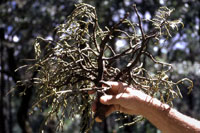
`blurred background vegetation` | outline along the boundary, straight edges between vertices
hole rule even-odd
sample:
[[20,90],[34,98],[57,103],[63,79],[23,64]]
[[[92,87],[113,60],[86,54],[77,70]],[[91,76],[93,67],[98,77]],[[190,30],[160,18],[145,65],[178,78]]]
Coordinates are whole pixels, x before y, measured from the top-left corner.
[[[200,51],[199,34],[200,36],[199,25],[200,21],[199,14],[200,1],[196,0],[134,0],[54,0],[0,0],[0,6],[0,73],[1,71],[0,80],[0,133],[37,133],[43,120],[45,115],[45,111],[42,113],[38,111],[32,115],[28,114],[30,108],[33,103],[35,92],[34,87],[28,87],[25,95],[20,96],[19,93],[24,91],[25,87],[20,87],[15,91],[7,95],[10,90],[14,87],[17,81],[27,78],[27,74],[23,71],[15,72],[15,69],[22,65],[27,64],[27,59],[33,59],[34,57],[33,42],[37,36],[41,36],[47,39],[53,40],[55,36],[54,28],[58,25],[63,23],[74,8],[74,4],[81,2],[90,4],[96,7],[100,25],[102,28],[106,26],[110,27],[121,19],[126,12],[130,12],[129,19],[137,22],[136,14],[133,11],[132,4],[136,4],[142,18],[151,19],[154,15],[156,10],[161,6],[166,6],[169,8],[175,8],[172,19],[180,18],[184,24],[184,28],[180,29],[178,33],[173,33],[173,37],[166,41],[161,39],[159,45],[151,44],[148,45],[148,50],[158,59],[172,64],[175,70],[168,76],[175,81],[184,77],[190,78],[194,83],[194,87],[191,94],[187,96],[187,91],[186,86],[182,85],[180,88],[183,94],[183,99],[176,99],[174,102],[174,107],[184,114],[191,116],[200,120]],[[99,124],[95,123],[91,132],[104,133],[114,132],[127,133],[135,132],[137,133],[144,132],[149,133],[160,132],[156,128],[147,121],[142,122],[137,124],[120,129],[118,127],[124,122],[130,122],[132,118],[119,122],[115,122],[116,115],[112,115],[102,123]],[[73,120],[67,119],[65,123],[64,132],[79,132],[79,128],[80,120],[78,116]],[[111,43],[117,52],[122,49],[127,46],[118,40],[113,39]],[[55,121],[51,120],[45,128],[45,132],[50,133],[54,132]],[[151,68],[152,70],[158,67],[144,60],[145,66]],[[147,23],[143,23],[146,32],[153,28]],[[34,77],[34,74],[29,73],[28,77]],[[123,61],[118,63],[123,65]]]

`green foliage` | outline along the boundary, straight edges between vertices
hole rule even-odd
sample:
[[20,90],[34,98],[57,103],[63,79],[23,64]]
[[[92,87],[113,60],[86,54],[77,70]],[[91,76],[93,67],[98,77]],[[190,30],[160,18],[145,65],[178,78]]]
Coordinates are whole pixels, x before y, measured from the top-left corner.
[[[163,36],[167,38],[172,36],[170,33],[175,27],[178,31],[178,25],[183,23],[178,20],[169,21],[168,19],[173,11],[165,7],[161,7],[157,12],[155,17],[149,22],[153,22],[154,30],[147,33],[144,32],[142,24],[142,20],[139,15],[136,6],[133,6],[138,18],[138,24],[127,19],[128,13],[116,24],[109,28],[101,29],[98,23],[98,19],[95,8],[89,5],[81,3],[82,4],[77,4],[75,10],[68,16],[66,23],[59,25],[56,29],[57,40],[46,40],[40,37],[37,38],[34,45],[35,51],[35,63],[29,66],[27,70],[37,71],[37,76],[34,80],[37,96],[35,99],[36,103],[33,105],[33,109],[43,109],[43,104],[46,104],[49,110],[44,123],[53,118],[57,118],[57,130],[60,130],[63,126],[65,118],[73,118],[78,115],[82,117],[81,128],[81,132],[86,132],[91,128],[93,121],[92,113],[90,105],[97,96],[89,96],[87,92],[92,90],[97,92],[97,94],[106,92],[110,87],[102,88],[101,83],[109,80],[125,82],[129,85],[141,90],[150,95],[159,99],[163,102],[172,105],[172,100],[177,97],[181,97],[181,94],[177,84],[187,81],[192,85],[187,88],[191,91],[193,85],[191,80],[187,79],[187,78],[174,82],[169,79],[167,74],[173,68],[170,64],[158,61],[154,58],[152,54],[148,52],[146,48],[150,41],[156,42]],[[113,39],[124,39],[128,44],[127,48],[119,53],[116,53],[114,49],[109,45],[109,41]],[[153,73],[143,67],[143,63],[141,60],[144,56],[159,66],[156,72]],[[113,65],[116,61],[125,56],[127,57],[127,64],[122,68],[118,68]],[[124,25],[130,28],[132,32],[128,32],[120,28]],[[142,120],[141,116],[137,116],[135,121]],[[41,49],[41,44],[45,44],[44,49]],[[123,126],[130,125],[131,124],[126,124]]]

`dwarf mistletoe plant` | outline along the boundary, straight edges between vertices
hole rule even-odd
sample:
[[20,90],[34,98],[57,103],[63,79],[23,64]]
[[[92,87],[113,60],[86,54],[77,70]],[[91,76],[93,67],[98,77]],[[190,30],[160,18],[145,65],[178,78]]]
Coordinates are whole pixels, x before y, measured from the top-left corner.
[[[152,20],[143,20],[140,16],[135,5],[133,5],[133,11],[137,14],[138,23],[132,22],[128,20],[129,12],[117,23],[110,28],[106,27],[104,31],[98,24],[98,19],[95,8],[87,4],[81,3],[82,4],[77,4],[74,10],[67,18],[66,23],[59,25],[56,29],[56,33],[57,39],[53,40],[47,40],[40,37],[37,38],[34,44],[35,52],[35,62],[27,67],[29,71],[37,71],[37,76],[33,79],[36,87],[36,96],[33,108],[37,108],[42,109],[44,104],[48,105],[49,111],[45,120],[45,123],[53,117],[57,118],[57,130],[63,127],[64,121],[67,118],[73,118],[77,114],[81,116],[81,132],[86,132],[90,130],[94,117],[98,117],[103,120],[106,106],[100,104],[95,115],[93,117],[91,109],[91,104],[94,100],[107,91],[110,87],[102,87],[102,83],[105,81],[120,81],[141,90],[146,93],[161,100],[163,102],[171,105],[174,98],[181,97],[181,94],[177,84],[187,81],[192,85],[188,87],[190,93],[193,85],[192,81],[186,78],[176,82],[170,81],[167,74],[172,68],[171,64],[161,62],[155,59],[152,54],[147,51],[147,46],[150,42],[159,43],[159,39],[163,37],[167,38],[171,36],[170,32],[178,28],[179,24],[183,25],[180,20],[169,21],[168,19],[173,11],[173,10],[163,7],[159,8],[155,16]],[[109,42],[113,39],[123,39],[128,43],[128,47],[120,52],[116,52]],[[160,66],[153,75],[148,69],[143,67],[143,62],[140,58],[147,57],[151,62]],[[154,29],[146,33],[143,29],[142,21],[147,21],[153,25]],[[126,61],[128,63],[124,66],[122,68],[116,67],[115,63],[123,57],[128,57]],[[88,95],[88,91],[91,90],[95,91],[97,95],[93,96]],[[131,31],[126,31],[120,27],[125,26]],[[140,120],[142,117],[137,117],[136,121]]]

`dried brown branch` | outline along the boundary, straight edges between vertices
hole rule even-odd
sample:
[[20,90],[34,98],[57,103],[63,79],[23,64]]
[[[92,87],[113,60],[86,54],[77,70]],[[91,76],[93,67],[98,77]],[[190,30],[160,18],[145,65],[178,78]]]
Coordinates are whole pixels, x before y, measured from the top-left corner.
[[146,40],[144,30],[143,30],[141,18],[136,7],[136,5],[133,5],[135,11],[137,15],[139,23],[139,27],[142,35],[142,40],[145,41]]

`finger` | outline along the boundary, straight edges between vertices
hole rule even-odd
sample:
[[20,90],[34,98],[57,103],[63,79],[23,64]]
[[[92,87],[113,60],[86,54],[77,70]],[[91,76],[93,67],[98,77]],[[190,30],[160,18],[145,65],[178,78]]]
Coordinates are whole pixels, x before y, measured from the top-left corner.
[[97,105],[97,99],[95,99],[95,100],[92,104],[92,111],[95,112],[96,112],[97,108],[96,103]]
[[102,120],[98,117],[96,117],[95,120],[97,122],[102,122]]
[[114,112],[118,111],[119,107],[120,109],[119,105],[112,105],[106,113],[105,116],[107,117]]
[[125,113],[128,112],[126,108],[122,107],[121,106],[116,104],[117,105],[112,105],[108,111],[106,112],[105,116],[107,117],[114,112],[118,111],[121,112]]
[[121,82],[109,81],[105,82],[105,83],[113,88],[110,88],[114,91],[118,91],[119,87],[121,84]]
[[123,103],[126,98],[127,96],[128,98],[128,94],[126,93],[122,93],[124,92],[120,93],[116,95],[104,95],[100,97],[100,102],[103,104],[108,105],[115,104],[119,104],[119,105]]
[[89,91],[88,90],[88,94],[94,94],[96,92],[93,90]]
[[118,104],[119,100],[118,97],[117,99],[115,95],[104,95],[100,97],[100,101],[102,104],[109,105],[114,104]]
[[108,92],[108,94],[117,94],[121,92],[124,92],[125,89],[124,88],[128,86],[126,83],[119,82],[113,81],[107,81],[105,82],[108,87],[108,85],[112,87],[111,88]]
[[[118,111],[122,112],[121,111],[123,112],[123,110],[126,110],[121,107],[119,106],[121,105],[113,105],[108,107],[110,108],[106,111],[108,112],[105,112],[105,117],[107,117],[114,112]],[[96,117],[95,120],[97,122],[103,122],[101,121],[103,120],[98,117]]]
[[103,87],[110,87],[112,86],[105,81],[100,81],[100,83],[101,83]]
[[[110,114],[116,111],[115,106],[113,105],[109,106],[107,106],[106,111],[104,114],[105,117],[109,116]],[[95,119],[96,122],[102,122],[102,119],[98,116],[96,116]]]
[[114,112],[119,111],[121,113],[123,113],[133,115],[133,111],[129,109],[123,107],[119,105],[112,105],[112,107],[111,105],[109,109],[105,114],[106,118],[107,117]]
[[94,117],[97,122],[99,122],[103,121],[106,117],[106,112],[108,112],[108,109],[109,111],[111,105],[105,105],[99,102],[95,105],[97,105],[97,107]]

